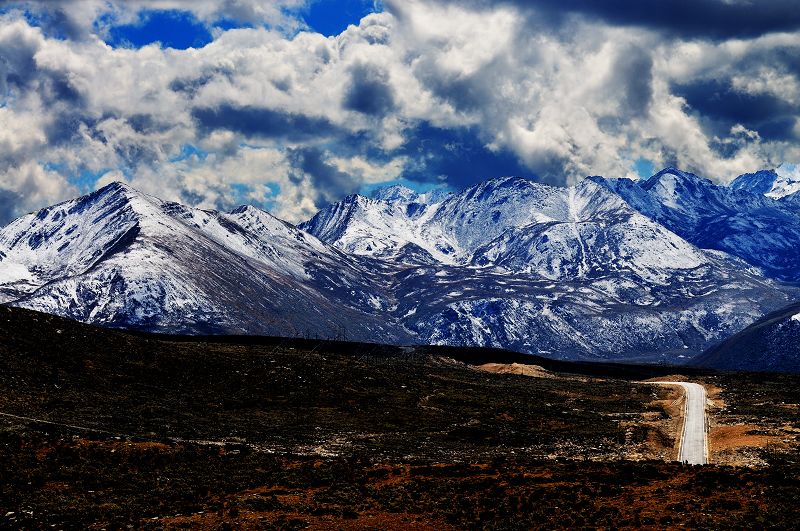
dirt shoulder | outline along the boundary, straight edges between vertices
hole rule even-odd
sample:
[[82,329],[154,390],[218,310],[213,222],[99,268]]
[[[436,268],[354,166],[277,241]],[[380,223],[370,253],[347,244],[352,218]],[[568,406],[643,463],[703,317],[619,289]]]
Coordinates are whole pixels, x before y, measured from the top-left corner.
[[703,383],[708,393],[709,429],[709,455],[712,462],[722,465],[741,466],[766,466],[769,455],[794,454],[800,450],[800,408],[791,402],[797,393],[792,383],[797,377],[777,375],[731,375],[707,378]]
[[[786,403],[792,392],[790,387],[776,385],[774,378],[780,379],[789,377],[741,374],[699,378],[690,378],[677,374],[652,379],[647,381],[660,382],[693,381],[704,386],[707,396],[708,448],[710,463],[731,466],[763,466],[767,464],[766,455],[773,453],[791,453],[800,448],[798,437],[800,433],[800,424],[797,420],[800,415],[796,404]],[[681,428],[682,403],[680,390],[673,388],[673,393],[658,403],[670,417],[669,421],[661,423],[661,427],[676,435],[675,450],[676,456]]]

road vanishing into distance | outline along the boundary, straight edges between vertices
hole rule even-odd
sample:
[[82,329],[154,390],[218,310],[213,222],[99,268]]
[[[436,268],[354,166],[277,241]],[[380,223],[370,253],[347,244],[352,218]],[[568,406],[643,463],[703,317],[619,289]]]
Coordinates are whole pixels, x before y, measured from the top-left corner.
[[708,464],[708,452],[706,428],[706,393],[704,387],[696,383],[684,382],[651,382],[661,385],[674,385],[681,386],[685,392],[684,417],[683,430],[681,435],[678,460],[690,464]]

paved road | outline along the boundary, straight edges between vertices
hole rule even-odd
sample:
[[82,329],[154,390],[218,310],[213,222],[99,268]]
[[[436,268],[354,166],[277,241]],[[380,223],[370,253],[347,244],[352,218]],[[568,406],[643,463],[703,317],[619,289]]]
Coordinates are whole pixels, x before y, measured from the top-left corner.
[[691,464],[708,464],[708,456],[706,428],[706,391],[700,384],[685,382],[659,382],[663,385],[679,385],[684,389],[686,396],[684,408],[684,424],[680,442],[679,461]]

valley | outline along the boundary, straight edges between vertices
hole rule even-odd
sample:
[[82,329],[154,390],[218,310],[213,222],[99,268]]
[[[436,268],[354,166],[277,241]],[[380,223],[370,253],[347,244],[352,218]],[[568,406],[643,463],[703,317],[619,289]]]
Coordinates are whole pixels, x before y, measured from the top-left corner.
[[[798,516],[797,498],[800,416],[797,376],[785,375],[721,374],[693,369],[679,378],[704,383],[711,399],[710,466],[694,467],[675,463],[682,404],[680,390],[639,383],[644,378],[677,380],[672,367],[577,364],[537,358],[531,376],[512,374],[521,355],[503,351],[431,347],[412,349],[367,344],[273,338],[195,338],[143,335],[104,330],[28,310],[0,307],[0,412],[18,417],[0,416],[0,513],[4,525],[17,527],[102,528],[116,522],[152,529],[181,527],[308,528],[460,528],[491,523],[498,528],[596,525],[658,528],[681,523],[707,528],[727,528],[750,522],[788,523]],[[733,431],[757,441],[730,440]],[[494,362],[494,373],[478,368]]]

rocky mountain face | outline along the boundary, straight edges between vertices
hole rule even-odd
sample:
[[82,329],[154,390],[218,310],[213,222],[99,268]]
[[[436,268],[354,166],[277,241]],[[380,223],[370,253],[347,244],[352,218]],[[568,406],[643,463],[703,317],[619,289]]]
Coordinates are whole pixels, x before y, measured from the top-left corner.
[[800,303],[796,303],[767,315],[720,344],[711,348],[694,359],[692,363],[696,365],[731,370],[789,372],[800,372]]
[[313,335],[381,342],[495,346],[561,358],[667,360],[686,360],[798,297],[800,289],[784,280],[797,280],[800,243],[800,212],[787,197],[775,199],[758,190],[720,186],[672,167],[640,182],[592,177],[570,188],[551,187],[519,178],[492,179],[458,193],[418,194],[401,186],[380,190],[371,197],[353,195],[327,207],[297,228],[253,207],[241,207],[228,213],[187,208],[138,193],[125,185],[113,184],[87,196],[27,215],[0,230],[0,302],[44,311],[103,325],[172,332]]
[[390,341],[408,341],[411,337],[397,326],[388,326],[381,314],[391,303],[375,268],[367,268],[310,235],[254,207],[242,207],[228,213],[193,209],[147,196],[117,182],[83,197],[22,217],[0,231],[0,301],[97,324],[166,332],[310,335],[331,336],[346,328],[361,336],[384,336]]
[[[762,269],[767,276],[786,281],[800,281],[800,210],[787,199],[780,200],[733,186],[717,185],[706,179],[669,167],[645,181],[634,181],[627,179],[606,179],[598,177],[589,178],[619,195],[634,209],[700,248],[724,251]],[[732,183],[741,183],[741,176]]]
[[738,190],[745,190],[755,194],[762,195],[777,199],[791,195],[800,192],[800,177],[794,175],[788,168],[779,172],[775,170],[762,170],[752,173],[743,174],[730,183],[730,188]]

